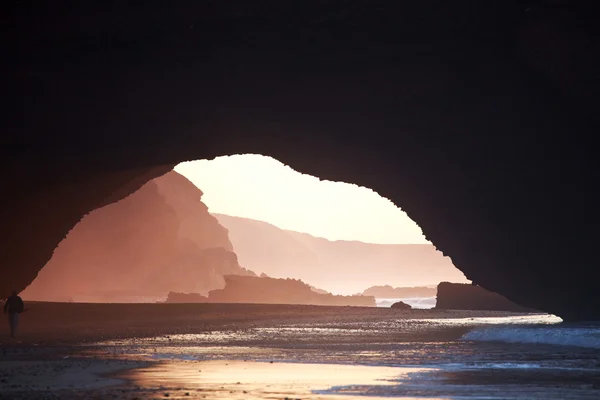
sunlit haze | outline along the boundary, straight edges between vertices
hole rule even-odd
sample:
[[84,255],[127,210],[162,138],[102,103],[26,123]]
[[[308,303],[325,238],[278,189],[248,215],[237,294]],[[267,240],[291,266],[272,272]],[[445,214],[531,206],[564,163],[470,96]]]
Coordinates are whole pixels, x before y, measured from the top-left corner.
[[211,160],[203,160],[181,163],[174,169],[190,180],[204,192],[202,199],[211,212],[255,219],[268,222],[281,228],[302,232],[332,240],[356,240],[371,243],[393,244],[410,243],[429,243],[416,223],[390,201],[367,188],[348,183],[325,181],[313,176],[300,173],[272,158],[260,155],[247,154],[221,157]]

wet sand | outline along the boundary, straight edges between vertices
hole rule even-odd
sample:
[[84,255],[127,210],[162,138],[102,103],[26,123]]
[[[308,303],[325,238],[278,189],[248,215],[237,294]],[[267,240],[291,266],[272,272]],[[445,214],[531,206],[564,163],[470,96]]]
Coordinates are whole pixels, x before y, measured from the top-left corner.
[[[148,337],[173,334],[185,334],[221,330],[233,330],[294,324],[330,323],[354,321],[366,323],[370,321],[379,322],[388,320],[426,318],[471,318],[485,316],[508,316],[520,314],[508,312],[419,309],[405,311],[388,308],[253,304],[113,304],[28,302],[25,307],[29,310],[20,316],[19,340],[23,345],[34,344],[42,346],[72,345],[76,343],[135,337]],[[0,347],[16,345],[9,337],[7,322],[0,332]]]
[[425,371],[419,368],[398,368],[394,367],[324,364],[286,363],[272,363],[234,360],[217,360],[219,361],[163,363],[123,374],[135,385],[154,389],[156,393],[165,392],[172,396],[221,399],[322,399],[353,398],[346,395],[328,393],[332,387],[351,387],[355,390],[372,385],[385,386],[394,385],[399,377],[408,373]]
[[[393,375],[399,376],[405,369],[395,367],[278,362],[275,356],[286,340],[285,330],[300,326],[311,328],[325,324],[329,327],[342,326],[346,329],[374,324],[392,324],[402,320],[423,319],[472,318],[485,316],[504,317],[516,313],[493,312],[423,310],[402,311],[383,308],[240,304],[122,304],[28,303],[29,311],[22,315],[20,341],[13,342],[4,330],[0,336],[0,399],[69,399],[108,398],[129,399],[168,398],[275,399],[292,398],[315,399],[336,398],[340,394],[325,391],[333,386],[380,384]],[[124,353],[118,346],[107,352],[111,341],[128,341],[134,349],[145,340],[159,346],[168,346],[177,341],[178,335],[184,337],[193,336],[199,345],[214,343],[203,349],[213,355],[220,352],[221,360],[185,361],[156,360],[147,354]],[[407,332],[404,337],[393,330],[389,337],[353,334],[366,342],[412,340],[415,336]],[[258,330],[267,335],[245,342],[235,342],[236,333]],[[420,333],[420,340],[439,341],[441,333],[432,330]],[[340,335],[324,335],[325,339],[335,343],[345,341]],[[468,328],[457,326],[452,336],[459,335]],[[261,362],[271,356],[276,362]],[[293,345],[287,354],[298,351]],[[288,359],[285,353],[279,360]]]
[[[27,363],[13,364],[16,373],[22,372],[21,368],[26,368],[38,378],[33,381],[27,376],[10,376],[14,383],[9,387],[4,386],[0,391],[0,399],[105,399],[109,398],[122,400],[167,398],[180,399],[302,399],[308,400],[325,399],[363,399],[369,388],[398,385],[397,381],[408,374],[427,370],[422,368],[406,368],[375,366],[292,363],[271,363],[235,360],[227,360],[192,362],[175,362],[167,361],[150,363],[85,360],[80,359],[69,364],[65,362]],[[369,396],[369,399],[383,399],[387,396]]]
[[64,358],[55,360],[0,361],[0,393],[13,392],[59,391],[80,389],[91,390],[117,385],[121,385],[124,381],[113,376],[118,372],[134,368],[140,368],[149,365],[141,361],[118,360],[98,360],[83,358]]

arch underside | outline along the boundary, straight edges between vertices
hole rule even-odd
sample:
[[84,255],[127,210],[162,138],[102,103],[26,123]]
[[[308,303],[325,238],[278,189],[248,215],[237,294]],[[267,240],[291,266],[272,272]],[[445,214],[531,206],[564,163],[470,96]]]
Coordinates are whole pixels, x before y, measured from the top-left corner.
[[[212,10],[219,22],[203,19],[202,32],[190,28],[187,18],[204,18],[200,12],[163,13],[162,31],[150,22],[132,29],[99,24],[71,34],[46,26],[47,42],[26,35],[21,44],[31,44],[33,53],[16,58],[9,90],[15,94],[2,159],[3,193],[1,211],[5,237],[0,244],[2,254],[0,292],[25,288],[51,256],[54,248],[85,213],[128,195],[149,180],[171,170],[178,162],[234,154],[255,153],[274,157],[301,172],[329,180],[350,182],[367,187],[390,199],[418,223],[427,237],[472,281],[528,307],[547,311],[571,319],[598,319],[600,307],[594,279],[599,216],[593,138],[597,122],[589,107],[595,86],[582,84],[588,75],[561,64],[561,52],[544,58],[551,38],[530,33],[533,22],[511,20],[512,7],[464,16],[483,21],[481,26],[454,26],[450,16],[416,25],[398,23],[424,10],[357,10],[339,21],[333,8],[319,10],[325,21],[311,19],[310,9],[298,11],[292,22],[281,23],[277,9],[258,25],[254,14],[230,15],[232,10]],[[379,24],[367,23],[379,15]]]

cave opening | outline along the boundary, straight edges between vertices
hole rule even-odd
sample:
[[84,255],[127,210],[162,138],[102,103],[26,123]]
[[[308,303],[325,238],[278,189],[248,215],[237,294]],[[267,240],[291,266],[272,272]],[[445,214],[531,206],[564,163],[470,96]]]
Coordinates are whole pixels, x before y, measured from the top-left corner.
[[[221,294],[221,300],[227,302],[256,302],[310,304],[320,300],[299,296],[287,299],[283,287],[298,279],[316,293],[338,296],[341,305],[371,305],[388,306],[401,299],[418,308],[434,307],[437,283],[444,281],[462,283],[469,282],[453,264],[426,239],[418,225],[391,201],[364,187],[342,182],[332,182],[301,173],[273,158],[256,154],[240,154],[178,164],[173,170],[148,182],[131,195],[94,211],[82,218],[61,242],[46,265],[23,293],[25,300],[83,302],[206,302],[211,291],[236,283],[238,292],[250,284],[238,276],[260,277],[278,287],[272,298],[248,295],[231,298]],[[359,300],[364,296],[373,296],[376,300]]]
[[[552,313],[579,324],[555,324],[559,317],[511,315],[511,326],[494,326],[498,314],[465,310],[401,310],[371,307],[258,307],[254,304],[126,304],[38,303],[23,318],[18,343],[0,335],[3,358],[0,391],[12,398],[30,398],[47,391],[68,397],[251,397],[312,398],[333,395],[488,397],[598,398],[598,325],[579,322],[600,320],[596,262],[600,220],[597,148],[599,86],[593,56],[599,46],[594,7],[558,1],[515,1],[489,4],[430,2],[210,2],[124,4],[100,6],[12,2],[7,9],[7,114],[2,147],[2,205],[0,215],[6,238],[0,242],[0,296],[25,288],[54,254],[72,257],[80,272],[90,249],[100,253],[107,247],[122,249],[128,265],[155,266],[145,277],[147,285],[183,283],[182,292],[203,292],[196,282],[211,282],[212,276],[180,278],[199,255],[193,241],[170,241],[158,233],[179,232],[176,207],[166,204],[156,182],[181,162],[233,154],[258,153],[271,156],[297,170],[334,182],[352,182],[372,189],[400,207],[427,233],[427,238],[476,285],[502,295],[526,308]],[[366,365],[425,366],[425,370],[377,377],[377,382],[401,383],[377,388],[368,380],[311,380],[301,389],[281,386],[300,377],[329,378],[334,363],[366,366],[347,375],[368,378]],[[79,255],[58,245],[86,214],[108,228]],[[141,277],[117,262],[86,280],[107,286]],[[140,193],[148,194],[143,206],[124,207],[118,217],[124,232],[115,233],[99,213]],[[202,254],[208,264],[229,260],[228,267],[241,271],[241,261],[219,245]],[[121,375],[123,353],[138,361],[141,351],[158,370],[132,372]],[[159,361],[174,356],[187,364],[166,379]],[[179,255],[180,275],[159,273],[168,263],[164,248]],[[104,392],[98,371],[132,382]],[[74,359],[84,340],[97,344],[92,359]],[[271,361],[249,375],[253,360]],[[289,369],[299,360],[310,372]],[[132,211],[142,223],[127,225]],[[276,382],[256,379],[274,374]],[[136,243],[126,239],[132,234],[141,239]]]

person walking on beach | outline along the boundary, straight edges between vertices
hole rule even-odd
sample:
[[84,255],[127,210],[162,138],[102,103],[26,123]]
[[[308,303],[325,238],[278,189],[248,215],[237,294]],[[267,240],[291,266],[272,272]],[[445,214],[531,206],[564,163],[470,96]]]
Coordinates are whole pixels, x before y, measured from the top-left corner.
[[17,295],[17,291],[13,291],[11,296],[6,300],[4,307],[4,313],[8,313],[9,323],[11,335],[12,338],[16,338],[15,336],[19,321],[19,314],[24,311],[24,303],[21,297]]

